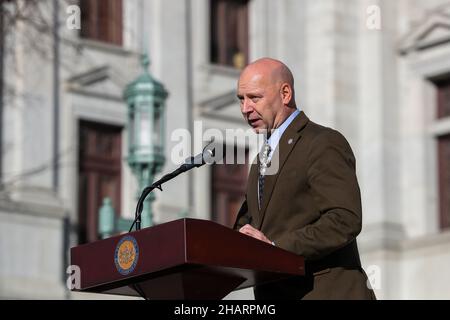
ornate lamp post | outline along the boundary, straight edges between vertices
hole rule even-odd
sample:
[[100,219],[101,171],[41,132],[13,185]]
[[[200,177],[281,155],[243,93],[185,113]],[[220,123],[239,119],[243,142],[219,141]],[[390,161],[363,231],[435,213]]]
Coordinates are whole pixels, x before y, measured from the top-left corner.
[[[124,92],[124,98],[128,106],[128,119],[127,123],[128,135],[128,163],[134,174],[137,178],[139,188],[137,194],[138,199],[142,190],[153,182],[155,175],[160,172],[165,161],[164,151],[165,139],[165,103],[168,93],[162,84],[154,79],[147,70],[150,63],[147,54],[144,54],[142,58],[143,74],[127,86]],[[153,216],[151,206],[151,202],[156,198],[152,192],[144,203],[144,208],[142,214],[142,226],[147,227],[153,225]]]

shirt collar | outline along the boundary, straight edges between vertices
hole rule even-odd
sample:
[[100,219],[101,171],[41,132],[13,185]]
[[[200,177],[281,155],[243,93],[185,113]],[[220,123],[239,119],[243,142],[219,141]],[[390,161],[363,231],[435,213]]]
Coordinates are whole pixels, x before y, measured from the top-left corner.
[[274,130],[271,135],[267,141],[268,144],[270,145],[271,149],[269,157],[270,158],[273,152],[276,148],[283,134],[287,128],[292,122],[300,112],[300,111],[301,110],[297,109],[281,124],[281,126]]

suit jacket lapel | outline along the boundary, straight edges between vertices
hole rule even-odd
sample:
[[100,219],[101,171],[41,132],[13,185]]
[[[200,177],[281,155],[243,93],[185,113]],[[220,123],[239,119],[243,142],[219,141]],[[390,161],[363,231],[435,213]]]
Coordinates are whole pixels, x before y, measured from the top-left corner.
[[[258,220],[253,225],[255,228],[260,229],[265,215],[266,210],[271,198],[274,189],[280,173],[285,163],[294,147],[301,137],[301,131],[309,121],[303,110],[293,121],[288,127],[282,136],[276,149],[275,149],[271,159],[271,164],[270,169],[272,170],[278,168],[275,174],[267,175],[265,176],[263,200]],[[257,193],[258,170],[256,170],[256,185],[253,190]]]

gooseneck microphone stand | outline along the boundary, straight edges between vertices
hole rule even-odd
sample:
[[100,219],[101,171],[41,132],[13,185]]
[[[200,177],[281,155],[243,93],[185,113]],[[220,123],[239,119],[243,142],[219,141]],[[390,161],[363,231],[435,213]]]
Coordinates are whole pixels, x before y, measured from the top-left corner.
[[215,149],[209,149],[209,148],[214,140],[213,140],[206,145],[202,152],[194,157],[189,158],[177,169],[170,173],[165,175],[160,179],[144,189],[137,203],[135,214],[135,218],[128,232],[132,232],[131,231],[136,224],[136,231],[141,229],[141,216],[143,209],[143,203],[146,197],[156,188],[162,191],[162,184],[174,178],[180,174],[195,168],[202,166],[207,163],[209,163],[208,160],[214,157],[215,153]]

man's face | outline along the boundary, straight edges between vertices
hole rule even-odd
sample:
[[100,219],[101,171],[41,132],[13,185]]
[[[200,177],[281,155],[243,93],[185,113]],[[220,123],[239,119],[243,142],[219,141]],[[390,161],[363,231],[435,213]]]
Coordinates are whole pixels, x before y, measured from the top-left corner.
[[239,80],[238,87],[238,93],[237,95],[240,101],[240,105],[241,111],[245,119],[252,128],[258,133],[262,133],[266,130],[269,131],[273,129],[275,120],[277,113],[282,107],[282,102],[279,85],[276,83],[271,83],[269,77],[257,72],[244,71]]

